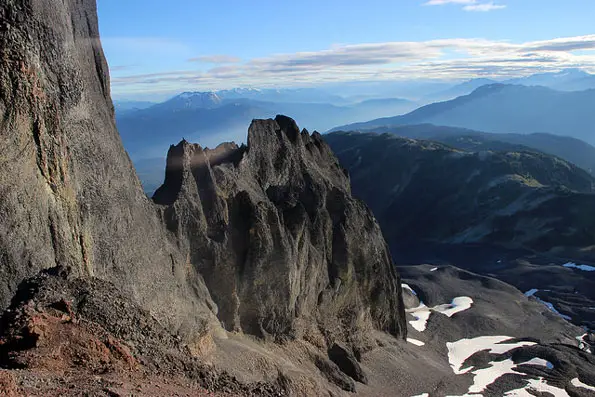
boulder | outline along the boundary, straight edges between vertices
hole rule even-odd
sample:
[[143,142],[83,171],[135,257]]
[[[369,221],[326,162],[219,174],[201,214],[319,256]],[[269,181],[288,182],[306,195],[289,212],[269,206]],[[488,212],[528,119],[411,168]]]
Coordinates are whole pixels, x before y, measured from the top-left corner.
[[367,377],[358,361],[352,351],[342,343],[336,342],[331,347],[328,352],[330,360],[336,364],[340,369],[341,371],[360,383],[367,384],[368,382]]
[[317,367],[323,374],[329,382],[333,383],[338,386],[342,389],[349,392],[356,392],[355,384],[352,378],[348,376],[333,362],[325,358],[321,357],[316,357],[314,362]]

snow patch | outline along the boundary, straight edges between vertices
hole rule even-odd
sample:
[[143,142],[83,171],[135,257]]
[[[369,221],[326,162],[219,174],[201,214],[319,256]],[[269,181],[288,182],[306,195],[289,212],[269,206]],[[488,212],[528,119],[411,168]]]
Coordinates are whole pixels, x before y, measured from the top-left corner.
[[435,268],[430,269],[430,272],[434,272],[434,271],[438,270],[438,267],[433,267]]
[[502,361],[491,362],[489,368],[481,369],[472,372],[474,375],[473,384],[468,391],[473,394],[482,392],[491,384],[501,377],[507,374],[513,374],[518,373],[512,369],[516,367],[516,365],[510,358]]
[[561,266],[568,268],[575,268],[582,271],[592,272],[595,271],[595,267],[581,264],[582,265],[576,265],[578,264],[571,262],[569,262]]
[[530,290],[524,293],[527,297],[533,296],[540,290],[536,289],[530,289]]
[[[523,365],[540,360],[545,362],[547,367],[547,361],[535,358],[529,361],[517,364],[516,364],[510,359],[499,361],[490,362],[489,367],[473,371],[474,376],[473,383],[467,392],[473,395],[477,395],[487,389],[489,385],[495,383],[498,379],[507,374],[522,374],[514,370],[519,365]],[[544,382],[539,384],[539,391],[550,391],[551,387]],[[511,396],[516,394],[506,394]],[[558,396],[554,393],[555,396]]]
[[420,332],[425,331],[429,317],[430,317],[431,311],[422,301],[419,306],[415,308],[407,310],[407,313],[410,313],[416,320],[410,320],[409,322],[413,328]]
[[[462,339],[456,342],[447,343],[449,362],[455,374],[473,373],[473,383],[464,395],[446,397],[481,397],[483,392],[505,374],[524,374],[516,371],[517,367],[523,365],[539,365],[550,369],[554,367],[550,362],[537,357],[530,360],[517,364],[509,358],[501,361],[490,362],[488,367],[479,369],[468,368],[462,369],[465,361],[475,353],[487,350],[493,354],[502,354],[519,347],[535,345],[537,343],[525,341],[510,343],[504,343],[513,339],[507,336],[483,336],[470,339]],[[528,380],[525,387],[507,392],[503,396],[514,397],[534,397],[534,392],[540,392],[549,393],[556,397],[569,397],[565,390],[547,384],[543,378]],[[573,385],[595,391],[595,388],[581,383],[578,378],[572,381]]]
[[480,351],[487,350],[493,354],[502,354],[519,347],[535,345],[537,343],[527,341],[512,343],[501,343],[513,339],[508,336],[482,336],[469,339],[464,339],[454,342],[448,342],[447,345],[449,363],[455,374],[464,374],[470,371],[472,367],[462,369],[464,362],[474,354]]
[[578,348],[588,353],[591,353],[590,345],[584,341],[584,338],[589,335],[586,333],[584,334],[575,338],[578,342]]
[[425,344],[425,343],[416,339],[411,338],[407,338],[407,342],[408,342],[417,346],[424,346]]
[[549,369],[553,369],[554,365],[550,362],[546,360],[539,358],[534,358],[526,362],[524,362],[518,365],[532,365],[541,366],[545,367]]
[[473,300],[469,297],[462,296],[460,297],[454,298],[450,304],[439,305],[432,308],[432,310],[443,314],[451,318],[454,314],[461,312],[470,308],[473,302]]
[[533,379],[529,380],[527,385],[523,388],[509,391],[503,395],[506,397],[535,397],[535,395],[529,392],[529,390],[542,393],[546,392],[551,394],[556,397],[570,397],[568,393],[563,389],[547,384],[543,378]]
[[429,397],[429,393],[422,393],[424,394],[415,395],[417,396],[411,396],[414,397]]
[[[464,362],[475,353],[486,350],[493,354],[502,354],[519,347],[535,345],[537,343],[525,341],[510,343],[503,343],[512,339],[506,336],[484,336],[470,339],[462,339],[456,342],[447,343],[449,362],[455,374],[459,375],[470,372],[474,375],[473,382],[466,395],[457,397],[478,396],[499,378],[507,374],[523,374],[516,371],[517,367],[523,365],[534,365],[543,366],[551,370],[555,367],[548,361],[537,357],[527,361],[516,364],[509,358],[505,360],[489,362],[489,367],[475,370],[471,367],[463,369]],[[507,392],[503,396],[512,397],[534,397],[533,392],[549,393],[556,397],[570,397],[565,390],[548,384],[543,378],[528,380],[525,387]],[[591,390],[595,390],[591,385],[580,386],[578,378],[572,381],[573,385]]]
[[[408,309],[406,312],[412,315],[415,320],[410,320],[409,322],[413,328],[420,332],[425,331],[430,316],[432,311],[444,314],[449,317],[451,317],[455,314],[461,312],[470,308],[474,301],[469,297],[462,296],[454,298],[450,304],[444,304],[435,306],[431,308],[427,307],[424,303],[420,301],[420,305],[414,308]],[[402,284],[402,287],[411,291],[417,297],[417,293],[406,284]]]
[[591,386],[588,385],[580,381],[579,378],[575,378],[571,380],[571,384],[576,387],[579,388],[583,388],[588,390],[595,391],[595,387]]

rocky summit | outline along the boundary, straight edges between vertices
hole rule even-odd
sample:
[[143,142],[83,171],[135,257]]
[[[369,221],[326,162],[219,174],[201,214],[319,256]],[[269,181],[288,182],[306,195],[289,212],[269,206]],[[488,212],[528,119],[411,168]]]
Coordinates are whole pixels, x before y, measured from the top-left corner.
[[349,178],[319,134],[300,131],[293,119],[278,115],[275,120],[254,120],[249,129],[247,146],[223,144],[211,150],[183,141],[169,149],[165,182],[155,193],[154,201],[162,206],[164,221],[182,243],[196,269],[202,274],[218,308],[218,316],[227,331],[241,331],[257,336],[279,338],[295,337],[322,338],[329,344],[336,339],[349,341],[358,349],[365,346],[369,330],[376,328],[404,338],[406,331],[399,279],[377,222],[363,203],[351,197]]

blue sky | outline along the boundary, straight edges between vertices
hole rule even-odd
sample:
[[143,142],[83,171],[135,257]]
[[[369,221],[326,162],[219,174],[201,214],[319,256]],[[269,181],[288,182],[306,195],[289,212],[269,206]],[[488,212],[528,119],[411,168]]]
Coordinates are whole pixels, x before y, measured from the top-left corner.
[[595,0],[318,0],[282,1],[260,0],[220,0],[216,1],[178,0],[98,0],[99,22],[105,52],[111,67],[113,93],[117,97],[135,97],[189,90],[208,90],[248,86],[307,86],[326,82],[364,80],[463,79],[477,77],[509,77],[578,66],[595,72],[595,37],[592,20],[595,15]]

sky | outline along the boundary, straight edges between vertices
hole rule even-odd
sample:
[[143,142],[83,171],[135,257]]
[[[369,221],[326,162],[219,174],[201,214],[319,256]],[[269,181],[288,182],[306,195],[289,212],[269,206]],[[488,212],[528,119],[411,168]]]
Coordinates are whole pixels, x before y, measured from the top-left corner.
[[113,96],[117,98],[139,99],[185,91],[201,91],[247,87],[303,87],[343,81],[426,80],[464,80],[478,77],[505,78],[576,67],[595,73],[595,0],[302,0],[298,1],[248,0],[97,0],[102,43],[110,66]]

